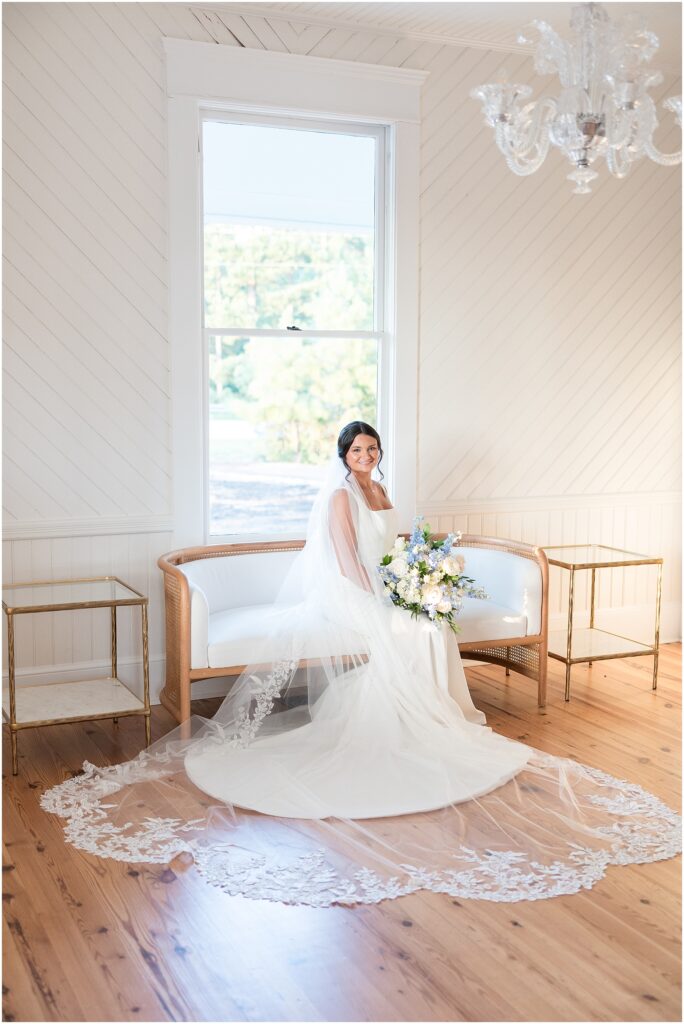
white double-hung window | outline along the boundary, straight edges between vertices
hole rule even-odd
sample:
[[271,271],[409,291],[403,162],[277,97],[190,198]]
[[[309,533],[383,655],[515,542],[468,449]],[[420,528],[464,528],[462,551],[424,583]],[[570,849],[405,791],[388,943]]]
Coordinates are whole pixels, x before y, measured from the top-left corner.
[[354,419],[369,422],[379,430],[385,451],[382,468],[403,529],[409,527],[416,500],[418,303],[418,162],[421,72],[165,38],[168,106],[169,244],[171,395],[175,541],[178,546],[303,537],[311,504],[342,425]]
[[254,116],[205,111],[202,116],[202,189],[205,388],[205,488],[206,532],[211,541],[230,541],[235,535],[304,536],[311,504],[342,425],[354,419],[379,424],[382,356],[385,343],[385,126]]

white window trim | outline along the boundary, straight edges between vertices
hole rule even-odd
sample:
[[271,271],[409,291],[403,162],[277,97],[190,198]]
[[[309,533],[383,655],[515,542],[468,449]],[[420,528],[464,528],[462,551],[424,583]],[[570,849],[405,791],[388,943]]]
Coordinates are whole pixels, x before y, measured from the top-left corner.
[[[418,71],[164,38],[167,74],[168,116],[169,258],[174,534],[174,544],[179,547],[206,543],[204,516],[204,369],[202,331],[201,173],[199,143],[202,107],[239,112],[358,121],[387,126],[387,208],[396,214],[387,227],[387,284],[385,329],[395,344],[381,347],[378,427],[386,453],[382,468],[399,517],[400,529],[409,529],[416,505],[417,446],[419,176],[420,90],[427,73]],[[236,536],[235,541],[257,539]]]

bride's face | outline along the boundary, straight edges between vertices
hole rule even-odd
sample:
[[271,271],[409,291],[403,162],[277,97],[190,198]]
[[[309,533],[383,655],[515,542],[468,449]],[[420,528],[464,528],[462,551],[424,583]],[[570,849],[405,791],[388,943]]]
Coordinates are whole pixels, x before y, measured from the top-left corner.
[[377,464],[379,457],[379,449],[378,442],[370,435],[358,434],[355,438],[346,455],[347,465],[352,472],[363,473],[370,473]]

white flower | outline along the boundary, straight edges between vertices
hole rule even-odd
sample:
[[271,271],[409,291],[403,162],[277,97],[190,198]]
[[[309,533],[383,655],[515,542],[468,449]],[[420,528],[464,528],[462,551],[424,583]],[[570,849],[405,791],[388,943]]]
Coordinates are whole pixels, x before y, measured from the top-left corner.
[[436,605],[442,600],[442,592],[440,587],[429,584],[422,588],[421,595],[422,602],[425,606]]
[[408,562],[403,558],[399,557],[395,557],[387,567],[388,571],[399,578],[406,576],[408,572]]
[[459,575],[463,572],[465,565],[465,561],[463,556],[450,554],[443,559],[441,566],[444,572],[451,576],[455,576]]
[[436,606],[436,611],[442,613],[448,613],[452,608],[451,603],[447,600],[441,600]]
[[404,537],[398,536],[395,540],[393,550],[399,552],[401,552],[405,550],[407,546],[407,542]]

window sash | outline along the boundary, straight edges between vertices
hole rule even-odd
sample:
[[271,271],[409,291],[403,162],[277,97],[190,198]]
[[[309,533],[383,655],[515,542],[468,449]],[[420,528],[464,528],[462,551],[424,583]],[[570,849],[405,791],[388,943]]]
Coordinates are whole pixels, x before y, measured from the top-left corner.
[[382,337],[386,332],[378,331],[344,330],[337,331],[329,330],[318,330],[303,328],[296,330],[270,328],[266,329],[244,328],[220,328],[204,327],[203,332],[204,337],[217,336],[240,337],[244,336],[255,337],[285,337],[299,336],[313,338],[365,338],[369,339]]
[[[384,331],[387,318],[386,309],[386,256],[387,250],[386,227],[388,222],[386,177],[387,173],[387,127],[383,125],[336,121],[283,116],[234,113],[202,107],[200,113],[199,151],[200,167],[204,168],[204,156],[202,146],[205,121],[296,129],[343,135],[354,135],[375,138],[376,144],[374,195],[375,228],[374,233],[374,277],[373,284],[374,332],[347,332],[350,336],[365,337]],[[258,336],[258,330],[248,325],[226,325],[222,327],[208,327],[205,319],[204,264],[202,274],[202,296],[201,317],[202,329],[221,334],[224,329],[235,329],[242,333]],[[204,199],[201,183],[201,248],[204,257]],[[320,328],[328,336],[335,335],[332,331]]]
[[[204,514],[204,544],[237,544],[266,541],[304,541],[303,531],[282,530],[276,534],[257,531],[239,534],[212,534],[211,523],[211,466],[209,436],[210,425],[209,376],[209,338],[213,336],[246,337],[246,332],[230,328],[219,332],[207,327],[203,332],[202,378],[204,382],[202,416],[203,456],[205,485],[203,498]],[[387,436],[386,427],[388,420],[389,397],[387,381],[392,360],[391,349],[392,339],[388,334],[381,332],[363,332],[343,331],[314,333],[302,330],[301,336],[307,338],[315,337],[320,339],[345,337],[352,338],[372,338],[378,341],[378,358],[376,376],[376,387],[378,418],[378,428],[381,436]],[[263,331],[252,332],[251,336],[292,338],[293,334],[300,335],[300,331]],[[391,470],[385,469],[387,482],[391,482]]]

